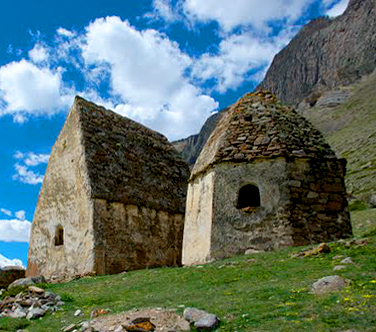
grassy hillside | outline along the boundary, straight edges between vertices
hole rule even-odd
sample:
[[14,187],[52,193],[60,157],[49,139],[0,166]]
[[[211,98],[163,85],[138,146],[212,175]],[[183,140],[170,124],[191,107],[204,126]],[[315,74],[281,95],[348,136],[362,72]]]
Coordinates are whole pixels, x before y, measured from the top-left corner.
[[[218,331],[340,331],[350,329],[365,331],[375,331],[376,321],[376,237],[375,229],[376,223],[367,221],[376,217],[376,210],[353,213],[354,230],[358,237],[365,233],[371,235],[369,245],[363,246],[354,244],[350,246],[345,243],[335,243],[329,244],[333,252],[309,258],[300,258],[290,256],[303,248],[290,248],[279,251],[219,261],[199,267],[151,269],[110,276],[89,277],[63,284],[47,285],[51,290],[61,295],[67,304],[62,310],[35,321],[0,319],[0,331],[15,331],[20,327],[32,332],[60,331],[63,326],[89,318],[93,308],[109,308],[115,313],[137,308],[154,307],[176,308],[180,314],[185,306],[193,306],[204,309],[219,316],[222,323]],[[337,274],[351,280],[350,285],[343,291],[319,298],[310,293],[310,288],[313,282],[322,277]],[[356,264],[344,270],[333,272],[333,268],[339,261],[332,258],[337,255],[350,256]],[[76,309],[82,309],[85,317],[73,317]]]
[[352,87],[353,92],[349,100],[345,103],[335,108],[330,109],[314,107],[307,110],[303,113],[314,125],[324,133],[330,144],[339,156],[348,160],[346,181],[348,191],[352,193],[363,200],[367,200],[368,196],[372,194],[376,194],[376,74],[372,74],[361,81]]

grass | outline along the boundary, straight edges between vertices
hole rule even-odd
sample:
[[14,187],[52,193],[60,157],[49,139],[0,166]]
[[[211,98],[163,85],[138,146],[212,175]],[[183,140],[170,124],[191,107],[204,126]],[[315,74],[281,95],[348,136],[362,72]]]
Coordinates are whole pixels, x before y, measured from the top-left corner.
[[[0,319],[0,331],[15,331],[22,328],[32,332],[60,331],[62,327],[88,319],[93,308],[108,308],[115,313],[137,308],[154,307],[176,308],[181,314],[184,307],[191,306],[198,307],[218,315],[222,321],[218,331],[336,331],[356,329],[362,331],[375,331],[376,321],[376,237],[374,233],[366,246],[353,245],[349,246],[344,243],[330,243],[331,253],[308,258],[295,258],[290,255],[303,248],[291,248],[250,256],[243,256],[211,263],[200,267],[162,268],[136,271],[110,276],[89,277],[63,284],[48,285],[50,290],[62,296],[66,303],[62,309],[39,320],[33,321],[6,319]],[[313,282],[322,277],[337,274],[351,281],[349,286],[341,292],[318,298],[309,292]],[[358,237],[375,229],[376,222],[366,223],[376,215],[376,210],[353,212],[354,233]],[[356,264],[344,270],[333,272],[333,266],[339,262],[332,259],[337,255],[350,256]],[[84,317],[74,317],[74,311],[80,308],[84,313]]]

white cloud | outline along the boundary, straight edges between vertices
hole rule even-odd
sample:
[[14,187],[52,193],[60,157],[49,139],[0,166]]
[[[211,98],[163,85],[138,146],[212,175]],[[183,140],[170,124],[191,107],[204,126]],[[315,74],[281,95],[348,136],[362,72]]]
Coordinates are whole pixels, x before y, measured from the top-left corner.
[[192,58],[180,51],[178,44],[172,41],[158,31],[150,29],[139,32],[126,21],[122,21],[117,17],[108,17],[104,19],[98,19],[89,25],[86,36],[86,43],[83,47],[83,57],[88,65],[105,66],[103,70],[110,70],[112,94],[120,96],[123,102],[114,109],[120,113],[130,117],[166,134],[171,138],[181,137],[198,131],[203,122],[213,109],[217,108],[217,103],[210,97],[201,93],[200,89],[192,85],[184,72],[192,65]]
[[1,269],[8,266],[15,266],[24,267],[21,260],[17,259],[9,259],[0,254],[0,269]]
[[182,19],[181,18],[178,12],[177,8],[174,9],[171,3],[171,0],[153,0],[153,7],[154,11],[155,12],[146,14],[145,16],[151,18],[160,18],[164,20],[166,22],[174,22],[180,19]]
[[54,72],[45,67],[41,68],[23,59],[18,62],[12,62],[4,66],[0,67],[0,95],[7,106],[2,110],[2,114],[22,112],[37,114],[50,114],[55,112],[60,108],[67,105],[67,97],[60,95],[61,83],[61,75],[58,69]]
[[2,208],[0,208],[0,212],[1,212],[6,215],[8,216],[12,216],[12,212],[9,210]]
[[17,162],[14,167],[15,167],[16,173],[12,177],[14,180],[18,180],[23,183],[28,184],[35,185],[39,184],[43,182],[43,176],[28,169],[27,166],[21,165]]
[[26,217],[26,215],[24,210],[22,210],[15,212],[15,215],[18,220],[24,221]]
[[31,222],[24,220],[13,219],[11,220],[0,220],[0,241],[13,242],[11,241],[20,242],[28,242],[30,234],[31,226]]
[[32,152],[28,152],[27,156],[24,161],[24,163],[28,166],[39,166],[37,165],[48,163],[49,157],[51,155],[47,154],[36,154]]
[[349,2],[349,0],[341,0],[341,1],[337,3],[332,7],[331,6],[333,3],[333,1],[330,2],[327,7],[328,8],[325,14],[326,15],[330,17],[335,17],[343,14],[347,7]]
[[187,16],[192,20],[204,22],[217,21],[220,26],[226,31],[230,31],[236,27],[247,26],[251,26],[259,30],[266,30],[268,21],[281,20],[294,21],[300,17],[306,8],[315,0],[288,0],[284,1],[268,0],[204,0],[184,0],[183,7]]
[[63,36],[69,38],[71,38],[75,36],[75,33],[71,31],[61,27],[59,27],[56,32],[57,32],[58,35]]
[[200,80],[204,81],[211,80],[215,81],[215,89],[223,94],[229,89],[234,89],[240,86],[246,80],[258,80],[262,79],[262,75],[270,64],[275,54],[288,43],[294,34],[294,32],[288,30],[272,38],[261,38],[249,33],[245,33],[238,35],[233,35],[221,41],[217,54],[203,54],[194,65],[193,70],[193,75]]
[[48,52],[47,48],[46,48],[40,44],[37,43],[34,47],[34,48],[29,51],[28,54],[30,58],[34,63],[38,63],[46,61],[48,58]]

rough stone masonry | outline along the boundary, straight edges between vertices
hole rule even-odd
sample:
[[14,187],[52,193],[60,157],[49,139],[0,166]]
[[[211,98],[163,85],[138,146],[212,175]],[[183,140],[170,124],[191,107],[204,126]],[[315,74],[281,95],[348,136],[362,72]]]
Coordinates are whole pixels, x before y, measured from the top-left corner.
[[188,188],[183,245],[183,264],[193,264],[243,253],[248,249],[268,249],[291,245],[303,245],[346,237],[352,234],[350,219],[348,211],[344,181],[346,160],[338,159],[319,131],[314,128],[307,120],[288,107],[283,105],[269,92],[257,92],[245,95],[223,116],[209,138],[199,156],[192,171]]
[[180,264],[187,181],[189,174],[189,168],[165,137],[135,122],[80,98],[76,97],[74,104],[53,148],[38,201],[33,221],[28,257],[27,276],[42,274],[50,278],[61,278],[87,274],[110,274],[128,270],[150,267],[175,265]]

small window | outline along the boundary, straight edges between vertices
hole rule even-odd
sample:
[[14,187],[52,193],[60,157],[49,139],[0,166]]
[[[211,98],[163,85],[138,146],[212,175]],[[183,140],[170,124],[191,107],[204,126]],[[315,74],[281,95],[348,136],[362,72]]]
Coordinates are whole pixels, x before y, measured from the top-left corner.
[[239,191],[238,197],[237,208],[240,209],[250,211],[259,206],[260,206],[260,193],[258,187],[254,185],[248,184],[250,185],[243,186]]
[[62,226],[57,226],[56,229],[55,238],[54,240],[55,246],[60,246],[64,245],[64,230]]

